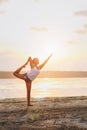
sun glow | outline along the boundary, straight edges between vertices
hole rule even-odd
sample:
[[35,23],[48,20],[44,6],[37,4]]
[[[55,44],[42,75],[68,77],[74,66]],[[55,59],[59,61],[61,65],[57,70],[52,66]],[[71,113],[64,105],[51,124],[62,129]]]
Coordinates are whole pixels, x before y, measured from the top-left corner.
[[41,55],[41,59],[42,58],[46,57],[52,53],[53,55],[52,54],[52,59],[63,59],[69,55],[69,49],[67,45],[55,43],[56,44],[50,43],[52,44],[46,44],[46,48],[44,50],[44,55]]
[[[48,44],[44,44],[43,46],[43,50],[40,48],[39,47],[34,49],[35,50],[31,52],[33,53],[30,53],[28,50],[28,45],[27,48],[24,48],[26,51],[22,54],[24,62],[26,60],[26,56],[27,57],[31,56],[32,58],[37,57],[38,57],[41,63],[51,54],[52,54],[51,61],[55,61],[58,60],[56,59],[63,60],[68,56],[69,56],[70,52],[70,49],[68,45],[55,43],[52,43]],[[30,49],[33,50],[32,48]]]

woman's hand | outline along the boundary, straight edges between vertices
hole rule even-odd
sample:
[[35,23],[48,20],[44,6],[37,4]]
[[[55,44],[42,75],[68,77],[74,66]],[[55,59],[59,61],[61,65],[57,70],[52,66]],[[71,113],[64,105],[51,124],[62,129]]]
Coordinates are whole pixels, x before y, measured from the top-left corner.
[[31,59],[31,57],[29,57],[27,61],[23,66],[26,67],[26,66],[29,62]]
[[40,65],[39,66],[39,67],[41,70],[48,61],[51,57],[52,56],[52,52],[49,57]]
[[30,56],[27,61],[28,63],[31,59],[31,58]]
[[50,59],[53,54],[52,52],[47,59],[48,61]]
[[46,60],[46,62],[51,58],[52,54],[52,52]]

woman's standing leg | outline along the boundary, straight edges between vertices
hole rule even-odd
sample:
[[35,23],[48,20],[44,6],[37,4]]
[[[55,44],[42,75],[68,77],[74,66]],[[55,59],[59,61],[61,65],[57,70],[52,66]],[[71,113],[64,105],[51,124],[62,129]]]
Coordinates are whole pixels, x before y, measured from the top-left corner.
[[26,85],[27,95],[27,102],[28,106],[32,106],[30,103],[31,93],[31,89],[32,81],[28,81],[27,83],[26,81]]

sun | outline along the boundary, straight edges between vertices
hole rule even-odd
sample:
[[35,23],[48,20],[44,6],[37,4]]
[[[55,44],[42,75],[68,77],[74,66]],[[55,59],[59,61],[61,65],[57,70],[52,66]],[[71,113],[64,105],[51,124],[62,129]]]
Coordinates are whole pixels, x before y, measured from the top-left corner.
[[51,53],[53,58],[54,53],[57,57],[57,50],[56,46],[54,46],[51,42],[50,44],[46,43],[48,44],[45,43],[43,48],[44,49],[40,51],[40,55],[39,56],[41,60],[42,58],[42,60],[46,58],[47,58]]
[[44,61],[50,54],[52,54],[51,61],[63,60],[67,57],[68,57],[70,52],[69,49],[68,45],[63,44],[65,43],[61,43],[55,42],[56,43],[52,42],[48,42],[50,43],[46,42],[44,43],[41,45],[42,44],[37,44],[39,45],[34,47],[36,48],[32,48],[32,47],[31,45],[31,50],[29,46],[26,46],[28,47],[24,49],[26,50],[24,54],[23,51],[22,52],[23,54],[22,54],[25,59],[27,58],[25,57],[31,56],[32,58],[36,57],[39,58],[40,62],[40,63]]
[[48,50],[46,50],[45,55],[47,55],[49,53],[53,53],[52,58],[51,56],[51,61],[53,62],[56,61],[54,62],[58,61],[62,61],[62,62],[66,60],[70,57],[72,53],[72,49],[71,46],[68,45],[64,43],[57,44],[59,43],[53,43],[55,44],[50,44],[50,47],[48,44]]
[[52,59],[64,59],[64,57],[68,56],[68,49],[66,45],[62,44],[54,43],[49,43],[51,44],[46,44],[46,48],[44,48],[44,55],[41,55],[41,58],[44,58],[50,55],[50,54],[54,54],[52,56]]

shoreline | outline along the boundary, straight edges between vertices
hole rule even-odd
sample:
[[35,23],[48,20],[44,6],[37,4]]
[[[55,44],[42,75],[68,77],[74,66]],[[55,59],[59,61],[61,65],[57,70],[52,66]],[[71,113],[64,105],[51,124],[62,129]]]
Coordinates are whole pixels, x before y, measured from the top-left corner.
[[0,130],[10,130],[14,129],[21,130],[59,130],[87,130],[87,96],[76,96],[74,97],[53,97],[37,98],[33,98],[32,97],[31,102],[34,106],[30,107],[27,107],[27,103],[25,98],[14,98],[4,99],[0,99]]

